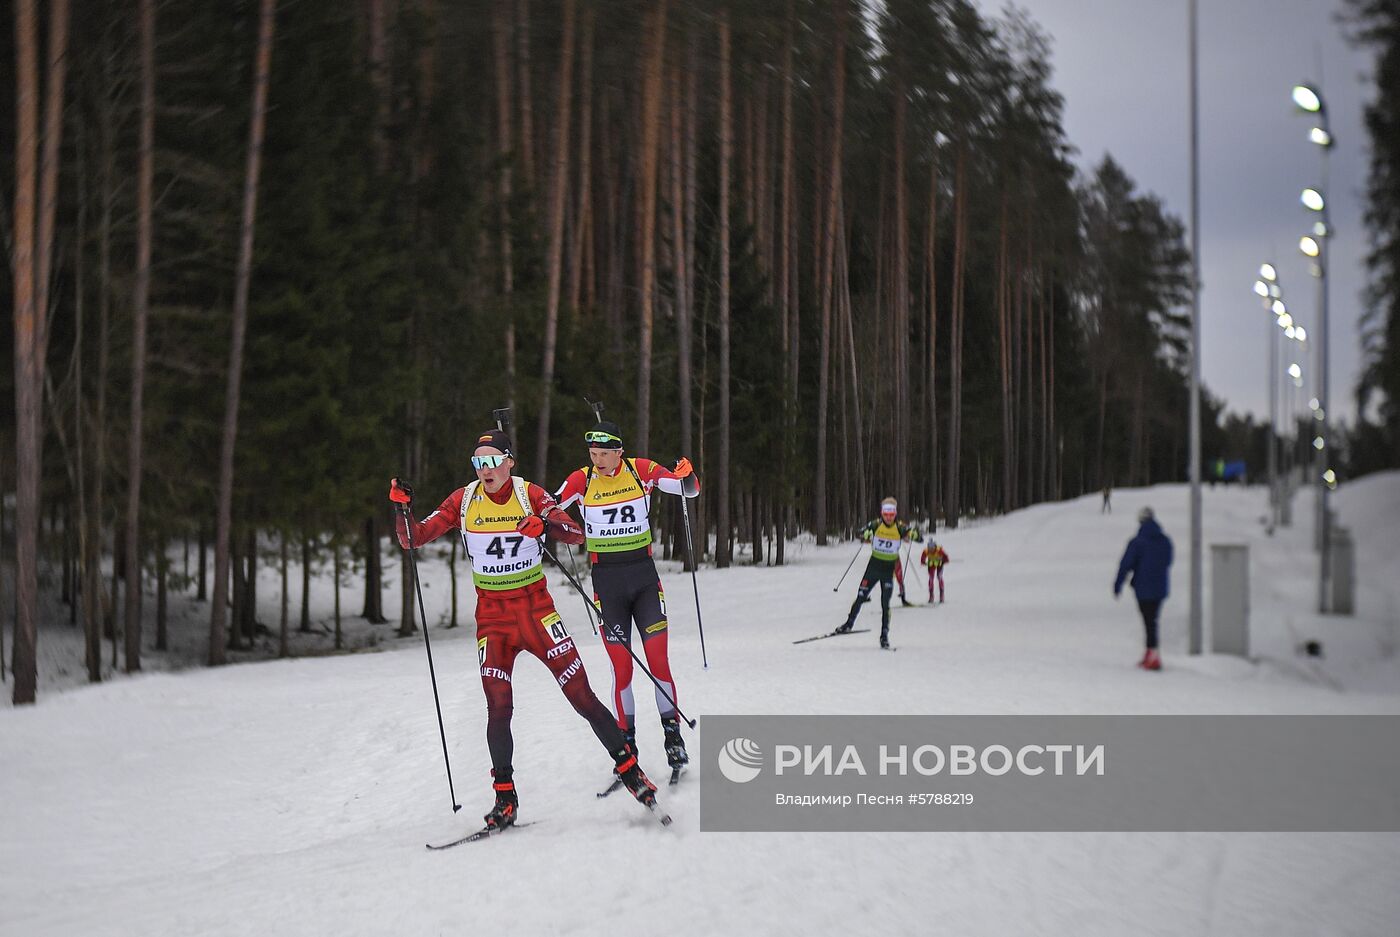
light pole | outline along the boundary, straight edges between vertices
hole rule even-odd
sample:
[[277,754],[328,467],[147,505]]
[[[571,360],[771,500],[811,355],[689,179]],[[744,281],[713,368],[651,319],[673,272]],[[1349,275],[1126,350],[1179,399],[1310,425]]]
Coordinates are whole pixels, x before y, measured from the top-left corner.
[[[1275,319],[1269,319],[1267,328],[1268,359],[1266,369],[1266,384],[1269,407],[1269,423],[1266,438],[1266,455],[1270,520],[1268,531],[1270,536],[1279,523],[1280,504],[1279,499],[1277,446],[1276,432],[1277,426],[1277,398],[1278,339],[1275,329]],[[1277,316],[1284,307],[1276,270],[1272,264],[1266,263],[1259,267],[1259,279],[1254,282],[1254,293],[1261,298],[1264,308]]]
[[1283,408],[1289,427],[1279,440],[1280,447],[1288,446],[1283,450],[1287,456],[1281,460],[1280,517],[1280,526],[1289,527],[1292,520],[1291,499],[1293,490],[1292,481],[1298,440],[1297,423],[1298,394],[1304,383],[1304,368],[1297,359],[1307,360],[1306,329],[1294,320],[1286,324],[1280,321],[1285,337],[1298,345],[1286,344],[1290,360],[1287,370],[1291,385],[1283,388],[1284,399]]
[[1191,353],[1189,403],[1190,553],[1190,594],[1188,628],[1188,653],[1199,655],[1203,650],[1202,570],[1201,431],[1200,391],[1201,334],[1200,313],[1200,250],[1197,61],[1197,1],[1189,0],[1190,197],[1192,274]]
[[1331,612],[1332,558],[1330,529],[1329,492],[1335,485],[1335,473],[1328,464],[1328,411],[1330,407],[1330,340],[1327,275],[1328,259],[1327,243],[1333,234],[1328,217],[1325,195],[1328,179],[1328,155],[1334,142],[1327,120],[1325,105],[1319,90],[1305,83],[1293,87],[1292,98],[1299,111],[1314,118],[1308,139],[1319,147],[1321,155],[1321,189],[1306,188],[1300,197],[1303,205],[1319,217],[1311,234],[1299,239],[1300,250],[1311,260],[1310,271],[1318,281],[1318,353],[1317,398],[1319,403],[1314,412],[1317,424],[1313,442],[1317,491],[1315,529],[1320,560],[1318,611],[1323,614]]

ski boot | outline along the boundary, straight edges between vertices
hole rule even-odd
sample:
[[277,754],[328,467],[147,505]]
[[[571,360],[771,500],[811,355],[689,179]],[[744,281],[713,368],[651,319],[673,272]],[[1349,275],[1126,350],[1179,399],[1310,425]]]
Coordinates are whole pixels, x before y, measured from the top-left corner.
[[486,827],[490,829],[501,829],[515,825],[518,811],[518,798],[512,778],[512,768],[507,768],[497,771],[493,770],[493,785],[496,795],[495,806],[484,817]]
[[887,631],[882,631],[880,637],[880,647],[883,649],[889,649],[890,645]]
[[849,619],[836,628],[833,634],[843,634],[848,633],[853,629],[854,621]]
[[1142,669],[1153,671],[1160,671],[1162,666],[1159,652],[1155,647],[1147,650],[1143,660],[1139,665]]
[[908,600],[906,595],[902,594],[900,596],[900,600],[903,607],[913,607],[913,603]]
[[613,753],[616,764],[614,772],[633,796],[644,805],[651,807],[656,801],[656,788],[639,766],[636,755],[626,749]]
[[688,764],[689,759],[680,728],[680,721],[678,715],[661,719],[664,732],[664,744],[669,766],[674,772]]

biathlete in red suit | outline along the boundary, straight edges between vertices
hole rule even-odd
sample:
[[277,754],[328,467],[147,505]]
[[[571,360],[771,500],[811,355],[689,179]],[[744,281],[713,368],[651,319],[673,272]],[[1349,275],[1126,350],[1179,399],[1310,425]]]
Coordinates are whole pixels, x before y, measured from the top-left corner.
[[615,762],[615,771],[637,799],[647,804],[655,799],[655,787],[646,776],[607,709],[590,688],[581,658],[554,605],[544,576],[539,539],[548,531],[564,543],[582,543],[583,532],[543,488],[510,475],[514,462],[509,438],[501,431],[489,431],[480,435],[471,460],[478,480],[452,493],[422,522],[412,520],[410,487],[392,479],[390,497],[401,510],[395,527],[401,548],[420,547],[455,529],[461,534],[477,594],[477,654],[488,713],[486,733],[497,803],[484,819],[489,828],[515,824],[519,801],[513,780],[512,675],[516,658],[523,650],[547,665],[574,709],[587,720]]
[[605,625],[603,636],[614,677],[613,699],[617,722],[635,746],[635,708],[632,690],[633,660],[630,652],[632,625],[636,624],[649,670],[666,692],[658,686],[655,693],[669,765],[674,769],[689,763],[675,705],[677,691],[670,671],[667,649],[667,621],[663,588],[651,552],[652,537],[649,510],[653,489],[672,494],[695,497],[699,490],[698,481],[683,487],[683,479],[694,474],[686,458],[681,458],[674,472],[646,458],[624,458],[620,431],[614,422],[601,421],[584,435],[592,464],[572,472],[556,492],[561,507],[579,506],[590,556],[595,602]]

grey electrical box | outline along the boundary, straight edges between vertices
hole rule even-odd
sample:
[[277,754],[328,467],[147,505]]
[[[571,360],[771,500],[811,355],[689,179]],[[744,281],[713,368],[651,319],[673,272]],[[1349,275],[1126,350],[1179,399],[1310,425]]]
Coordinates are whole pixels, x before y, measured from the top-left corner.
[[1249,605],[1248,546],[1243,544],[1211,544],[1211,586],[1211,648],[1213,653],[1230,654],[1245,657],[1249,656],[1249,636],[1248,631]]

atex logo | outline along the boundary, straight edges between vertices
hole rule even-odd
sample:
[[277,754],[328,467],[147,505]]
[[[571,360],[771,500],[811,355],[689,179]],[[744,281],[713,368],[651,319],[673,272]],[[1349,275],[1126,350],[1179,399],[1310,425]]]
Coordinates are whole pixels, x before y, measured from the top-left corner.
[[758,744],[747,738],[740,737],[732,739],[723,746],[718,756],[718,765],[722,774],[730,781],[736,783],[747,783],[757,777],[761,771],[763,762],[762,751]]

